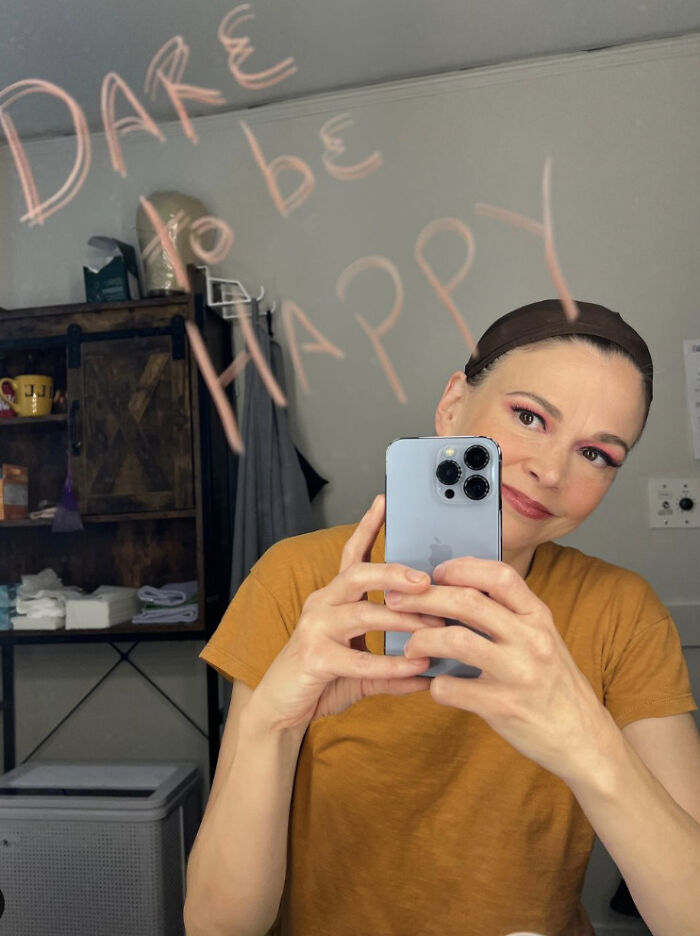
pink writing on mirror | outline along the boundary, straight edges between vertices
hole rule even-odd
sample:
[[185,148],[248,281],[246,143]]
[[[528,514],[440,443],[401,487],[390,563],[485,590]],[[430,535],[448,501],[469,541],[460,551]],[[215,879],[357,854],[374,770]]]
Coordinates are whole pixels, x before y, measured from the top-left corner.
[[[414,259],[434,290],[438,299],[449,313],[471,353],[479,353],[470,331],[459,313],[453,298],[453,291],[468,275],[474,260],[475,246],[474,236],[467,224],[457,218],[445,217],[429,222],[418,235],[414,249]],[[336,283],[336,296],[345,302],[348,286],[361,273],[373,270],[382,270],[390,276],[394,287],[394,300],[390,313],[379,326],[373,328],[362,314],[356,312],[356,318],[369,340],[396,399],[404,405],[407,401],[405,391],[381,340],[396,324],[403,308],[405,292],[401,275],[392,261],[380,254],[357,259],[342,271]],[[344,352],[324,337],[294,302],[286,299],[282,308],[283,323],[296,376],[304,393],[310,393],[308,378],[302,363],[293,323],[296,318],[316,340],[316,344],[304,344],[301,349],[308,352],[324,352],[342,360],[345,356]],[[425,250],[433,237],[445,233],[456,235],[466,247],[466,256],[460,267],[446,283],[441,281],[426,259]],[[560,272],[553,248],[553,237],[549,207],[551,160],[546,161],[543,176],[544,217],[549,219],[549,233],[552,249],[545,257],[548,269],[565,307],[565,298],[572,304],[575,318],[577,309]],[[547,226],[510,210],[477,203],[477,213],[496,217],[544,237]],[[212,397],[219,412],[229,439],[235,439],[235,447],[243,443],[234,435],[235,420],[219,383]],[[214,380],[212,362],[202,357],[203,341],[192,343],[192,350],[203,374],[208,373],[207,386]],[[245,338],[253,358],[254,330],[246,317],[242,321]],[[161,222],[160,237],[168,237],[165,227]],[[286,405],[275,394],[272,390],[271,395],[279,405]],[[265,372],[256,359],[263,379],[267,383]],[[237,369],[237,360],[224,374]],[[196,326],[188,325],[188,333],[196,332]],[[176,250],[171,241],[170,250]]]
[[[117,73],[111,72],[103,79],[101,98],[101,114],[111,161],[113,169],[123,177],[127,175],[125,163],[118,135],[140,130],[150,133],[160,141],[165,143],[165,136],[139,101],[131,89]],[[117,92],[121,92],[133,109],[135,116],[115,118],[115,106]]]
[[334,160],[346,153],[346,146],[343,138],[339,135],[343,130],[352,125],[353,121],[349,113],[342,113],[325,122],[320,131],[320,137],[325,147],[323,155],[323,163],[328,173],[333,177],[342,181],[354,181],[365,177],[380,168],[382,164],[382,154],[376,151],[364,160],[354,165],[337,165]]
[[374,329],[361,314],[356,313],[356,318],[368,337],[398,401],[403,404],[408,401],[400,381],[380,340],[396,323],[402,310],[404,299],[404,287],[398,271],[393,263],[385,257],[375,255],[358,259],[341,273],[336,283],[336,295],[340,300],[344,300],[347,287],[352,280],[360,273],[367,270],[376,269],[384,270],[392,279],[394,286],[394,302],[390,313],[381,324]]
[[[71,201],[83,186],[91,165],[91,141],[83,109],[66,91],[51,82],[27,78],[0,91],[0,125],[6,136],[18,175],[27,211],[19,219],[32,225],[41,224]],[[43,93],[60,101],[68,109],[75,135],[75,157],[64,182],[51,196],[40,197],[36,181],[10,111],[22,98]],[[470,273],[475,257],[475,238],[469,226],[459,218],[445,217],[432,220],[418,233],[413,257],[471,353],[479,353],[470,330],[459,311],[453,295]],[[175,244],[175,233],[188,229],[191,250],[204,264],[218,264],[227,257],[235,241],[234,229],[221,218],[206,216],[192,220],[181,212],[167,224],[144,196],[140,201],[156,233],[142,255],[146,263],[159,251],[166,253],[182,290],[189,290],[186,268]],[[160,47],[147,67],[144,88],[152,101],[163,91],[171,105],[187,138],[195,145],[199,140],[186,106],[187,101],[214,107],[227,104],[222,92],[183,81],[191,50],[182,36],[174,36]],[[192,350],[222,420],[230,446],[242,452],[242,440],[224,389],[251,359],[276,405],[287,406],[285,397],[266,363],[250,321],[245,316],[240,320],[246,346],[222,375],[217,376],[195,324],[186,324]],[[377,254],[356,259],[339,274],[335,297],[346,303],[350,284],[360,275],[380,271],[389,276],[394,289],[391,310],[376,327],[359,310],[354,317],[366,335],[396,399],[404,405],[408,398],[382,340],[398,323],[405,301],[405,289],[397,266],[385,256]],[[167,139],[135,93],[116,72],[109,72],[101,82],[101,113],[112,169],[124,178],[128,175],[120,137],[141,130],[162,143]],[[285,219],[307,202],[317,183],[310,165],[298,155],[275,155],[269,162],[255,133],[245,120],[239,123],[276,211]],[[249,37],[237,34],[243,24],[255,19],[249,3],[237,6],[221,20],[217,35],[228,57],[229,71],[240,87],[256,91],[287,80],[298,70],[291,56],[264,70],[244,72],[243,67],[255,51]],[[573,321],[579,313],[565,280],[555,250],[551,204],[551,159],[546,159],[542,179],[542,221],[480,201],[475,207],[476,214],[514,225],[543,239],[545,264],[567,317]],[[346,183],[361,180],[383,167],[383,155],[378,149],[356,163],[348,160],[347,131],[354,125],[351,113],[343,112],[325,120],[319,130],[322,163],[330,178]],[[342,360],[346,354],[321,333],[296,303],[289,299],[282,304],[282,319],[295,373],[304,394],[311,392],[301,353],[323,353]],[[428,257],[434,237],[457,236],[465,252],[464,259],[447,281],[439,277]],[[296,327],[302,326],[314,341],[299,345]],[[118,101],[131,109],[129,115],[117,117]]]
[[[91,153],[90,137],[84,113],[69,94],[53,83],[37,79],[28,79],[14,83],[0,92],[0,123],[6,136],[16,166],[28,211],[19,219],[33,225],[40,224],[71,201],[82,187],[90,167]],[[47,94],[63,101],[69,110],[74,126],[76,142],[76,153],[73,166],[65,182],[52,196],[40,201],[32,171],[24,148],[8,110],[15,102],[26,96],[38,93]]]
[[[458,218],[440,218],[428,224],[421,232],[416,242],[414,254],[417,263],[454,321],[471,353],[475,353],[476,345],[470,330],[462,318],[452,298],[453,291],[468,275],[474,260],[475,250],[475,242],[471,229]],[[444,284],[439,280],[425,257],[425,247],[435,235],[442,232],[454,232],[465,242],[467,249],[465,260],[457,272]]]
[[308,353],[317,352],[329,354],[338,359],[342,359],[346,356],[342,350],[327,340],[311,322],[300,307],[291,300],[285,300],[282,304],[281,314],[290,354],[298,381],[304,393],[310,394],[309,383],[302,362],[294,324],[296,318],[303,326],[316,340],[316,344],[306,343],[301,346],[301,350]]
[[228,53],[228,63],[230,72],[241,87],[252,90],[266,89],[287,79],[297,71],[293,58],[288,58],[265,70],[255,73],[243,72],[241,67],[255,50],[248,37],[234,37],[233,34],[243,22],[253,20],[255,15],[250,12],[250,4],[240,4],[224,17],[218,29],[218,38]]
[[[285,219],[295,210],[305,203],[314,190],[315,182],[314,173],[306,162],[300,158],[292,155],[279,155],[267,164],[261,145],[249,125],[241,120],[240,125],[243,130],[253,155],[266,183],[268,191],[276,208]],[[346,150],[344,140],[336,134],[353,123],[349,114],[345,113],[333,117],[321,127],[320,136],[325,148],[322,159],[328,173],[338,180],[347,182],[361,180],[382,166],[382,154],[376,150],[370,157],[357,164],[348,166],[338,166],[333,161],[334,157],[342,155]],[[282,195],[278,179],[284,171],[295,173],[300,179],[295,187],[286,197]]]
[[[294,156],[282,155],[275,158],[268,164],[265,159],[262,149],[251,129],[244,121],[239,121],[250,146],[251,150],[264,178],[271,197],[280,214],[285,217],[305,202],[313,190],[315,183],[315,179],[312,171],[304,161]],[[284,170],[290,170],[301,176],[301,180],[293,191],[286,198],[282,196],[277,179]]]
[[247,347],[239,352],[232,363],[218,376],[197,326],[188,320],[185,325],[193,354],[219,415],[228,442],[233,451],[244,454],[244,447],[233,410],[224,390],[244,369],[249,359],[253,360],[272,399],[278,406],[287,407],[287,400],[269,368],[256,337],[251,322],[244,316],[240,320],[245,341]]
[[[181,209],[165,223],[157,216],[161,223],[159,228],[154,227],[157,232],[143,250],[142,257],[144,263],[150,263],[162,247],[170,256],[175,247],[176,233],[189,229],[189,244],[193,253],[205,264],[220,263],[227,255],[235,240],[234,230],[222,219],[212,216],[203,216],[192,222],[190,217]],[[216,232],[217,238],[212,246],[205,248],[201,239],[210,232]],[[169,242],[167,246],[164,242],[165,237]],[[149,211],[149,217],[152,221],[152,216]],[[142,203],[148,201],[142,198]]]
[[[221,262],[228,254],[234,242],[234,232],[226,222],[219,218],[212,216],[202,216],[191,225],[189,241],[193,252],[206,264],[215,264]],[[210,232],[216,232],[218,238],[212,247],[206,250],[202,243],[202,238]]]
[[476,213],[512,224],[543,238],[545,245],[545,260],[551,278],[568,319],[573,322],[578,316],[579,310],[569,290],[558,262],[555,249],[551,208],[551,170],[552,160],[550,156],[545,162],[542,183],[543,213],[543,223],[518,213],[484,203],[478,203],[475,207]]
[[[54,83],[39,79],[23,79],[0,91],[0,125],[7,139],[19,178],[27,210],[20,220],[32,224],[43,224],[46,219],[69,203],[81,190],[90,169],[91,151],[90,136],[84,111],[71,95]],[[18,101],[30,94],[42,94],[58,98],[68,107],[75,134],[76,152],[73,166],[62,186],[51,196],[41,200],[25,150],[9,110]],[[186,100],[209,106],[222,106],[227,103],[221,91],[182,82],[190,51],[182,36],[174,36],[158,50],[147,67],[144,87],[151,100],[155,100],[159,90],[163,90],[173,107],[187,138],[196,145],[198,138],[185,105]],[[127,83],[115,72],[109,72],[103,80],[101,91],[101,115],[113,170],[123,177],[127,175],[126,166],[118,136],[137,130],[145,131],[163,143],[165,137]],[[250,56],[254,50],[248,38],[233,40],[229,33],[244,19],[251,19],[253,15],[238,16],[250,6],[246,4],[237,7],[223,19],[219,29],[219,38],[229,53],[229,68],[241,87],[256,90],[287,79],[297,70],[288,59],[271,69],[255,74],[244,74],[238,66]],[[116,119],[116,101],[119,91],[133,111],[133,115]]]
[[151,61],[146,74],[145,89],[151,100],[155,100],[159,86],[163,87],[173,106],[188,138],[194,143],[199,142],[195,132],[183,101],[190,100],[209,105],[223,105],[227,102],[219,91],[186,84],[181,81],[189,56],[189,47],[179,35],[164,44]]

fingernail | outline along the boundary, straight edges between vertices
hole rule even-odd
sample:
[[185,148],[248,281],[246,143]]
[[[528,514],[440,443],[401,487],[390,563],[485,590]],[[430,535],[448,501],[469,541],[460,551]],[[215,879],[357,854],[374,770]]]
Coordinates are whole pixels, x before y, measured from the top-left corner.
[[445,572],[445,568],[444,564],[439,564],[434,568],[433,573],[433,581],[441,580],[444,576]]
[[386,595],[386,600],[392,604],[400,602],[402,597],[400,592],[393,591],[389,591]]
[[406,572],[406,578],[411,581],[416,583],[425,581],[430,579],[427,573],[416,570],[410,570]]

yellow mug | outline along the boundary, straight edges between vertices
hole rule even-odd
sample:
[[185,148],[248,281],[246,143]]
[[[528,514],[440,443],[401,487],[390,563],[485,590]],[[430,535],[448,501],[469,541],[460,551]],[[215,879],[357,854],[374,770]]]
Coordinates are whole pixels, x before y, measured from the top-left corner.
[[[8,377],[0,378],[0,397],[9,404],[18,416],[22,417],[41,416],[50,414],[52,408],[53,394],[53,379],[45,375],[21,375],[13,379]],[[2,392],[2,385],[5,381],[11,385],[16,398],[16,402]]]

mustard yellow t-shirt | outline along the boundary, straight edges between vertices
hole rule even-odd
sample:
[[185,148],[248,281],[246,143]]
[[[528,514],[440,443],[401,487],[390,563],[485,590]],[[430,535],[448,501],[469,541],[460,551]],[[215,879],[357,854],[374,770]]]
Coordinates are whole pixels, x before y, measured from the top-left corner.
[[[277,932],[287,936],[501,936],[518,931],[532,931],[549,936],[583,936],[593,931],[578,898],[595,834],[571,792],[560,779],[517,752],[475,714],[436,705],[427,691],[401,697],[375,696],[311,725],[301,748],[292,802],[287,879]],[[693,711],[694,703],[678,636],[667,611],[648,584],[637,574],[550,542],[538,546],[526,584],[547,604],[572,656],[620,727],[638,719]],[[337,574],[342,547],[355,527],[342,526],[281,541],[269,550],[242,585],[202,657],[229,678],[238,678],[254,688],[295,627],[305,598]],[[366,639],[371,652],[382,652],[383,634],[371,633]],[[384,538],[380,536],[372,552],[372,561],[383,561]],[[371,593],[370,600],[382,601],[381,594]]]

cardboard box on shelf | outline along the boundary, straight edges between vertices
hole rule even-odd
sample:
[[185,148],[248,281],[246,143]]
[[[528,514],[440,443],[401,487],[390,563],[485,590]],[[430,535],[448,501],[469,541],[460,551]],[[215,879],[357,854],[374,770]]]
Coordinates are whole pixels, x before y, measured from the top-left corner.
[[87,263],[83,268],[86,296],[87,302],[101,303],[115,301],[138,299],[140,294],[136,253],[133,247],[114,238],[102,236],[93,236],[87,243],[92,250]]
[[26,467],[7,464],[0,464],[0,521],[19,520],[26,518],[28,511],[28,471]]

